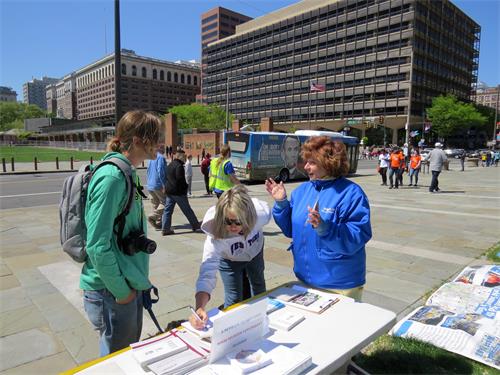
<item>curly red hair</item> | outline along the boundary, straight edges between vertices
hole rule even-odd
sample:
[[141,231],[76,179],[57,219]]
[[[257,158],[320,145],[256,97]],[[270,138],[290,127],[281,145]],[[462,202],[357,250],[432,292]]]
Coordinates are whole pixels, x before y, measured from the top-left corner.
[[303,160],[307,162],[307,159],[315,159],[321,166],[327,172],[328,176],[334,177],[347,176],[349,169],[349,163],[345,146],[342,142],[334,141],[330,138],[326,136],[314,136],[307,140],[302,147],[301,154]]

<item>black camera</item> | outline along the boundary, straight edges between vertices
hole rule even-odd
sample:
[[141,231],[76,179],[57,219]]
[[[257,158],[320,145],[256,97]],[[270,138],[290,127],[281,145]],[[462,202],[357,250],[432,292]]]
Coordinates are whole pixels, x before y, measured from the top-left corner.
[[129,233],[127,237],[122,241],[122,249],[125,254],[131,256],[141,251],[150,254],[154,253],[157,247],[156,242],[150,239],[148,239],[143,231],[134,231]]

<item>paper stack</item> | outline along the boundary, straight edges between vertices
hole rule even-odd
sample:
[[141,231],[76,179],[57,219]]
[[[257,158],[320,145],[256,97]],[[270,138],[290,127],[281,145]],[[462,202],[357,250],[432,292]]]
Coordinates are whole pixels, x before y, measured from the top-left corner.
[[150,364],[156,362],[180,352],[187,350],[188,346],[183,341],[169,333],[163,335],[139,342],[130,345],[132,349],[132,353],[134,357],[144,370],[147,371]]
[[289,308],[285,308],[281,310],[274,313],[269,316],[269,325],[271,328],[288,331],[293,328],[305,319],[304,315],[292,310]]

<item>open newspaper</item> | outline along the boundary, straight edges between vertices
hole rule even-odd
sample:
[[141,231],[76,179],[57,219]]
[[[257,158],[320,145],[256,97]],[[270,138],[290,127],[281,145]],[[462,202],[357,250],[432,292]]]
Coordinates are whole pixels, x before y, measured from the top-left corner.
[[391,335],[417,339],[470,358],[500,370],[500,267],[496,265],[467,267],[451,282],[443,285],[426,301],[426,305],[416,309],[399,322],[391,331]]

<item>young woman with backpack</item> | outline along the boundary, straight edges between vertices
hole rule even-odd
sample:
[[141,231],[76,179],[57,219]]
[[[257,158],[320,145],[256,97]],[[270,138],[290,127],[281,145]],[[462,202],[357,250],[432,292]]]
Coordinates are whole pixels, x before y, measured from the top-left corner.
[[[135,169],[132,167],[132,178],[135,185],[135,196],[122,225],[117,225],[116,219],[128,201],[126,178],[117,166],[110,164],[98,168],[89,183],[85,213],[85,221],[87,229],[86,240],[87,257],[80,276],[80,287],[84,292],[84,307],[90,321],[100,335],[99,344],[101,357],[117,351],[140,339],[143,316],[143,291],[150,289],[152,285],[149,280],[149,255],[156,248],[156,244],[147,238],[147,223],[141,196],[142,190]],[[118,158],[134,167],[139,166],[145,159],[155,159],[160,135],[161,121],[156,115],[137,110],[128,112],[122,117],[116,128],[116,135],[108,143],[108,152],[103,159]]]

